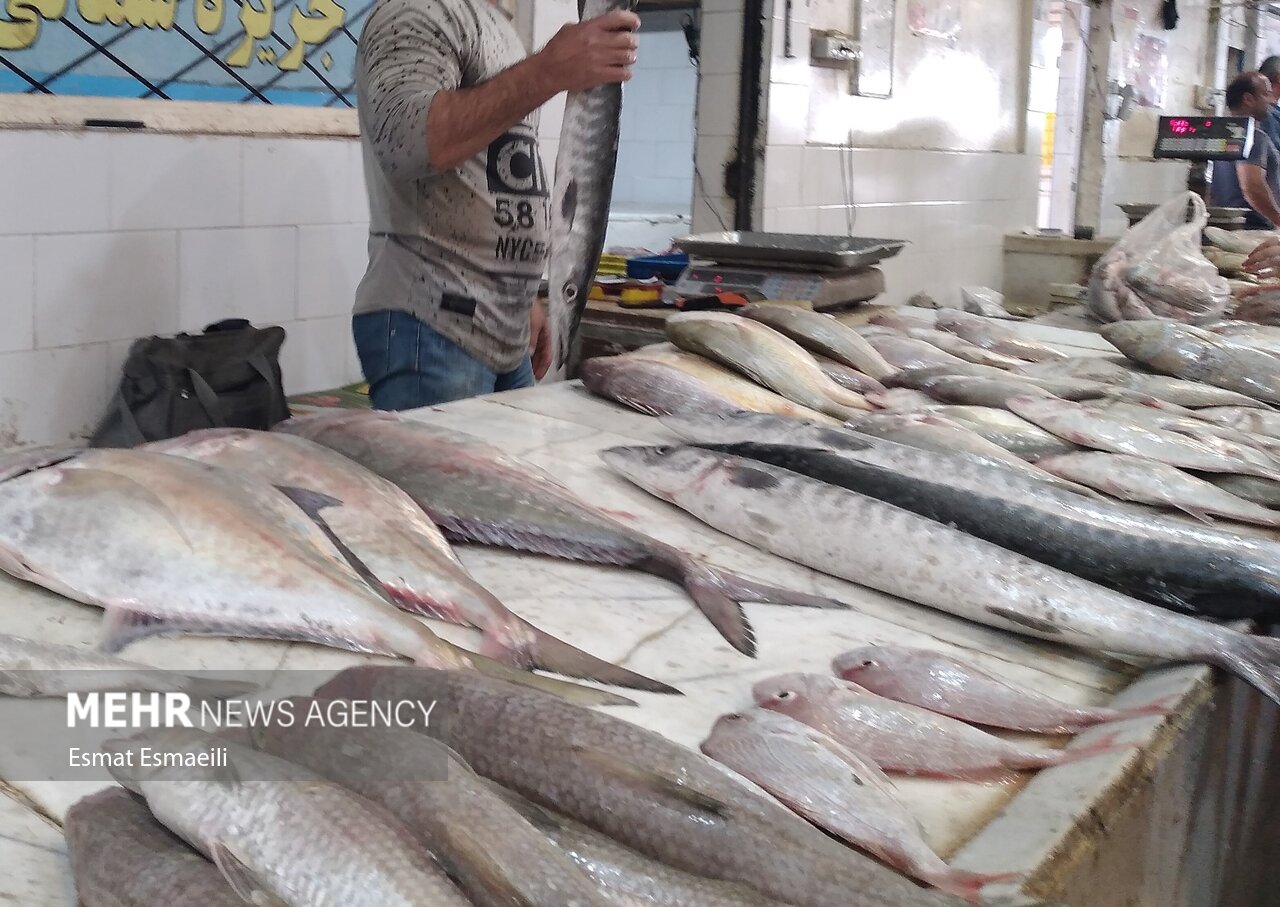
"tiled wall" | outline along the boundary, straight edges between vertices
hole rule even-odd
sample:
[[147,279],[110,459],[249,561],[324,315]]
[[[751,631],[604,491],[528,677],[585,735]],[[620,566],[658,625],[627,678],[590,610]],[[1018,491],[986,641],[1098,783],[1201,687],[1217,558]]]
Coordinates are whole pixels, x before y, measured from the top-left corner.
[[357,143],[351,140],[186,137],[0,130],[0,158],[7,170],[0,212],[0,295],[6,316],[0,320],[0,446],[64,442],[92,428],[106,406],[130,342],[139,336],[198,330],[218,318],[237,317],[285,326],[289,336],[281,355],[287,393],[327,388],[360,377],[349,329],[353,291],[366,265],[367,210]]

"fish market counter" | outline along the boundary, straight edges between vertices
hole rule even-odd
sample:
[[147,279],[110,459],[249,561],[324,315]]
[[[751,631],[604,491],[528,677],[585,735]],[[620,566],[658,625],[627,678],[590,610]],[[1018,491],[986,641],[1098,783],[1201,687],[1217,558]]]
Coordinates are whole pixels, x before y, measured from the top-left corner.
[[[1274,902],[1256,893],[1276,890],[1275,832],[1280,792],[1270,764],[1280,747],[1275,709],[1246,687],[1199,665],[1151,666],[1134,660],[1100,657],[998,632],[822,575],[725,537],[613,475],[598,459],[601,449],[673,440],[657,421],[591,397],[575,382],[467,401],[414,414],[421,419],[465,431],[538,464],[586,499],[672,545],[766,582],[843,600],[853,609],[832,612],[748,604],[760,648],[755,660],[737,653],[719,636],[678,586],[644,574],[468,546],[457,548],[468,569],[516,613],[578,647],[680,688],[682,697],[626,692],[639,706],[608,711],[695,748],[719,715],[748,706],[753,682],[783,671],[829,672],[832,657],[860,645],[891,643],[947,651],[1070,703],[1138,706],[1166,700],[1176,704],[1168,717],[1144,717],[1082,733],[1069,745],[1086,747],[1112,733],[1136,745],[999,784],[895,778],[905,804],[920,820],[930,844],[959,868],[987,873],[1020,873],[1025,878],[985,889],[987,902],[1105,907],[1237,907]],[[0,903],[34,907],[70,907],[75,904],[60,823],[72,802],[110,781],[72,782],[6,766],[0,758]],[[293,673],[391,661],[298,644],[237,640],[172,638],[143,640],[125,651],[126,657],[172,670],[262,670],[286,681]],[[0,631],[82,646],[97,643],[101,613],[16,581],[0,578]],[[477,632],[432,622],[442,636],[475,648]],[[10,718],[2,733],[21,751],[24,726]],[[18,701],[18,709],[65,709],[61,700]],[[1097,336],[1078,335],[1078,346],[1101,352]],[[1066,332],[1051,331],[1057,341],[1071,341]]]

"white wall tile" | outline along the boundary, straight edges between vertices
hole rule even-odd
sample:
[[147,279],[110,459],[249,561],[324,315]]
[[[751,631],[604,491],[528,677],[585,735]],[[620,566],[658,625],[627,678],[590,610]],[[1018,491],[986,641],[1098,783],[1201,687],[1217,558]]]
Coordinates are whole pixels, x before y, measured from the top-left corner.
[[704,14],[719,13],[732,13],[737,15],[740,19],[744,6],[743,0],[703,0],[701,7]]
[[36,239],[36,346],[41,349],[173,332],[177,325],[177,233],[172,231],[41,236]]
[[355,365],[350,316],[335,317],[289,322],[283,325],[288,335],[280,356],[285,392],[289,395],[331,389],[361,379],[359,372]]
[[818,216],[818,209],[813,207],[800,207],[796,208],[784,208],[765,211],[764,229],[771,232],[811,234],[817,232]]
[[111,140],[117,137],[93,133],[72,133],[43,130],[7,130],[0,130],[0,157],[6,172],[3,202],[0,206],[0,234],[31,234],[107,230],[110,225],[110,186],[107,174]]
[[[110,392],[114,392],[114,386],[104,383],[106,344],[94,344],[72,348],[0,354],[0,386],[7,390],[0,397],[0,448],[66,443],[81,440],[93,430],[104,413]],[[30,389],[24,393],[10,393],[13,388]]]
[[809,112],[809,88],[803,85],[773,84],[769,89],[767,105],[767,140],[769,144],[803,146],[806,142]]
[[845,193],[838,149],[810,145],[803,150],[803,170],[801,182],[801,203],[808,206],[843,204],[845,200]]
[[700,77],[699,90],[699,131],[701,135],[708,136],[731,137],[736,135],[738,108],[738,89],[739,81],[737,75],[717,75],[705,74]]
[[180,330],[195,331],[223,318],[243,317],[257,324],[272,324],[297,318],[298,305],[297,230],[292,227],[274,227],[183,231],[179,235],[179,326]]
[[115,136],[110,145],[111,227],[117,230],[143,230],[239,226],[241,219],[241,139],[233,137],[201,136],[197,138],[168,135],[126,135]]
[[354,302],[356,288],[368,267],[368,231],[366,227],[342,225],[338,226],[300,227],[298,233],[298,267],[297,276],[298,316],[304,319],[331,316],[350,316]]
[[0,237],[0,304],[3,308],[3,317],[0,321],[0,353],[34,349],[34,245],[34,238],[24,236]]
[[736,13],[706,13],[701,17],[700,64],[699,69],[705,75],[733,75],[739,73],[741,66],[742,34],[742,16]]
[[767,209],[795,206],[803,203],[804,148],[785,146],[769,146],[765,155],[764,193],[763,203]]
[[349,172],[351,139],[245,139],[243,158],[243,223],[248,226],[272,226],[358,222],[367,218],[367,200],[354,198],[353,183]]

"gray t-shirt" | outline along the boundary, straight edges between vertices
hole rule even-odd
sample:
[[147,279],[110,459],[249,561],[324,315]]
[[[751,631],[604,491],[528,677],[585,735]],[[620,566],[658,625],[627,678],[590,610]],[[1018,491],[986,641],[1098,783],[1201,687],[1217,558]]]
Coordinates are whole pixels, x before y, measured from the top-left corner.
[[[1252,210],[1243,194],[1235,161],[1215,161],[1213,165],[1210,198],[1212,205],[1219,207],[1230,207],[1250,209],[1248,224],[1251,228],[1270,229],[1274,226]],[[1280,205],[1280,151],[1260,125],[1255,124],[1254,141],[1246,162],[1263,168],[1265,181],[1270,188],[1273,199]]]
[[485,0],[379,0],[360,37],[356,85],[365,177],[370,201],[369,267],[356,293],[355,313],[392,309],[408,311],[499,373],[515,368],[529,348],[529,311],[545,265],[550,217],[548,176],[540,158],[533,115],[456,168],[442,173],[431,165],[426,147],[427,113],[437,91],[476,86],[527,56],[517,32],[501,11]]

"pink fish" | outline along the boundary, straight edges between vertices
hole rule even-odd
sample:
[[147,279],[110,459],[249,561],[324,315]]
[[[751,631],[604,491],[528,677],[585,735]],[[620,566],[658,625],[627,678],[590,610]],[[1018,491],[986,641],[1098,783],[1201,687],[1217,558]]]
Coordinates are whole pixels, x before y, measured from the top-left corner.
[[1014,875],[983,875],[950,868],[927,844],[917,821],[899,801],[891,780],[872,762],[809,727],[785,715],[759,709],[722,716],[701,746],[702,752],[763,788],[798,814],[831,833],[875,855],[901,871],[943,891],[978,904],[981,889],[992,882],[1008,880]]
[[1034,691],[1016,686],[984,672],[974,666],[935,651],[891,646],[871,646],[847,652],[832,661],[835,674],[872,693],[967,722],[1021,731],[1055,734],[1075,733],[1090,726],[1145,716],[1169,714],[1169,709],[1161,704],[1125,709],[1071,705]]
[[1028,770],[1054,766],[1125,748],[1110,741],[1067,750],[1033,747],[1007,741],[956,720],[912,705],[896,702],[832,676],[793,673],[782,675],[757,683],[753,689],[756,704],[799,720],[877,763],[885,771],[929,777],[944,777],[971,780],[988,780],[1014,770]]

